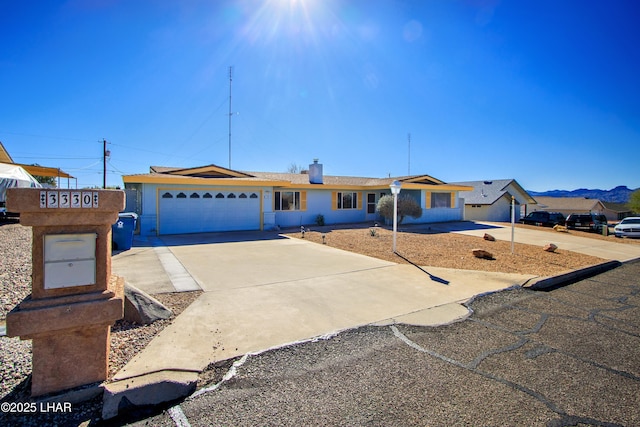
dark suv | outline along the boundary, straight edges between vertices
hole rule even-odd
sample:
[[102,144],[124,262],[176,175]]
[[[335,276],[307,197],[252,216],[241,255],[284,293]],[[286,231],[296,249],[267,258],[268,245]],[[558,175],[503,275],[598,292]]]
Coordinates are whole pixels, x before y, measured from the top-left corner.
[[572,213],[567,217],[566,221],[566,225],[568,229],[580,229],[590,231],[598,232],[602,232],[604,226],[608,226],[608,222],[606,216],[601,214],[590,213],[586,214],[580,214]]
[[529,213],[526,217],[520,219],[520,222],[524,224],[544,226],[552,227],[556,225],[565,225],[565,219],[562,213],[556,212],[538,211]]

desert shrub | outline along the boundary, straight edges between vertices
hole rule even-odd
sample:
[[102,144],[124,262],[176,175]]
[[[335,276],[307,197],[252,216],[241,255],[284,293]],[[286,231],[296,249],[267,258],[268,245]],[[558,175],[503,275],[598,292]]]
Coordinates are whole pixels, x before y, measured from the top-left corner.
[[[400,194],[398,197],[398,223],[402,223],[402,222],[406,216],[410,216],[413,218],[419,218],[422,214],[422,210],[418,202],[414,198],[407,194]],[[392,221],[393,219],[393,195],[385,195],[379,199],[376,209],[379,214],[386,219]]]
[[318,214],[315,221],[318,226],[324,226],[325,224],[325,220],[323,215],[322,214]]
[[629,206],[635,214],[640,214],[640,189],[636,189],[630,196],[630,198],[628,204]]

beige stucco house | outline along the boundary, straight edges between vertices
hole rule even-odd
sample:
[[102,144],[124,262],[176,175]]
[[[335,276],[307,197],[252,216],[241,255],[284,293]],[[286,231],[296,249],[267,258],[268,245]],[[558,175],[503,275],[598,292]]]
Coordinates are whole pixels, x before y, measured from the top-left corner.
[[573,213],[586,213],[605,214],[606,209],[604,205],[600,200],[581,197],[557,197],[537,196],[536,199],[540,210],[552,212],[561,212],[565,217]]

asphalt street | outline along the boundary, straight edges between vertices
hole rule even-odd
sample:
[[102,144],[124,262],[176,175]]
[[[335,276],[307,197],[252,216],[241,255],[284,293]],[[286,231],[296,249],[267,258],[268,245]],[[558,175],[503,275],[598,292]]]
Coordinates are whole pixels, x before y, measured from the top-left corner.
[[337,335],[218,363],[201,374],[201,387],[196,395],[168,406],[155,415],[139,412],[137,421],[131,418],[112,419],[112,424],[171,426],[339,425],[448,426],[455,425],[500,426],[629,426],[640,425],[640,261],[631,261],[605,273],[551,290],[513,289],[479,297],[468,303],[474,314],[464,321],[437,327],[421,327],[406,325],[373,325],[343,332]]

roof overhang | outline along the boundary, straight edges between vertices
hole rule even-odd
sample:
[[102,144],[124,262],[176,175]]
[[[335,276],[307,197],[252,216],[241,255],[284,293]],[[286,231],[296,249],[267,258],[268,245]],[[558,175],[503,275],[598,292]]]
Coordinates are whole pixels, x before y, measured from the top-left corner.
[[444,182],[433,177],[429,175],[420,175],[416,176],[413,176],[405,178],[398,178],[403,183],[416,183],[429,184],[431,185],[436,184],[438,185],[445,184]]
[[149,175],[126,175],[122,177],[124,183],[141,183],[145,184],[180,185],[215,186],[257,187],[274,186],[286,186],[291,184],[285,181],[280,181],[253,179],[231,178],[210,178],[161,174],[151,174]]
[[[261,179],[253,177],[249,178],[240,177],[236,178],[209,178],[193,176],[183,176],[171,174],[150,174],[146,175],[127,175],[123,176],[123,182],[131,184],[135,183],[148,184],[171,185],[225,186],[234,187],[269,187],[299,189],[336,190],[375,191],[380,191],[389,190],[389,186],[385,184],[367,185],[331,184],[300,184],[292,183],[288,181]],[[468,186],[441,184],[443,185],[402,182],[402,189],[407,190],[454,191],[467,191],[473,188]]]
[[30,174],[34,176],[42,176],[62,178],[74,178],[74,177],[58,168],[54,168],[35,165],[30,165],[20,164],[14,163],[14,164],[23,168]]
[[515,179],[510,183],[512,184],[523,194],[524,194],[527,200],[526,203],[531,204],[535,204],[538,202],[518,183]]
[[[165,171],[160,173],[173,175],[208,178],[248,178],[253,176],[239,171],[238,171],[211,164],[204,166],[188,168],[178,168]],[[151,167],[151,172],[159,172],[154,169],[158,167]]]

